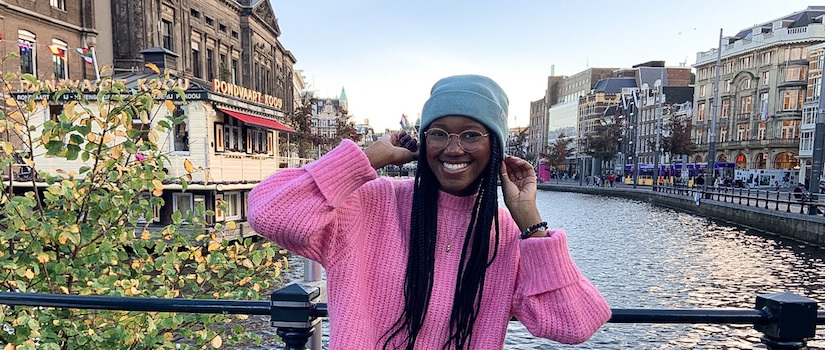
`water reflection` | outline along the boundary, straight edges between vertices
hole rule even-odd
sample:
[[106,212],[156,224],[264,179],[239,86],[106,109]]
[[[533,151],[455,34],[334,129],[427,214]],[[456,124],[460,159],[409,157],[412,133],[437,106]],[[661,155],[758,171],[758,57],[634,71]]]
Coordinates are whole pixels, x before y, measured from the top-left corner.
[[[757,294],[790,291],[817,300],[821,310],[825,305],[825,250],[752,230],[748,230],[636,201],[579,194],[540,191],[537,200],[543,217],[553,227],[567,230],[572,254],[582,271],[604,294],[613,308],[753,308]],[[765,349],[759,341],[761,334],[748,325],[709,325],[607,324],[585,344],[569,346],[535,338],[518,322],[511,322],[505,345],[508,349]],[[276,349],[274,330],[268,326],[268,317],[261,317],[258,321],[265,344],[244,349]],[[808,343],[811,349],[825,349],[825,327],[818,327],[816,339]],[[324,345],[327,341],[328,327],[324,321]],[[300,273],[300,259],[292,259],[297,266]]]
[[[790,291],[823,302],[825,298],[825,250],[789,240],[748,230],[636,201],[571,193],[539,192],[538,200],[543,217],[553,226],[567,229],[572,253],[582,271],[603,292],[613,308],[752,308],[757,294]],[[516,322],[512,322],[506,345],[508,349],[730,349],[752,349],[765,348],[759,342],[760,333],[745,325],[636,325],[608,324],[587,343],[579,346],[565,346],[533,338]],[[808,344],[814,348],[825,347],[825,327],[819,327],[817,338]]]

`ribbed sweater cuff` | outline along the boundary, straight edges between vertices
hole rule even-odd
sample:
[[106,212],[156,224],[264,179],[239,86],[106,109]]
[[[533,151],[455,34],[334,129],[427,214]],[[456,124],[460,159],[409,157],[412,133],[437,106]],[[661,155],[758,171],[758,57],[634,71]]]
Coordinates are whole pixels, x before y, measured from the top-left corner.
[[577,282],[583,278],[578,268],[570,255],[567,244],[566,234],[562,229],[549,232],[550,236],[545,238],[529,238],[519,242],[521,253],[521,274],[525,282],[527,297],[555,290]]
[[368,159],[362,150],[352,140],[343,140],[338,146],[317,160],[305,166],[305,170],[313,177],[322,194],[332,206],[336,206],[346,197],[368,181],[375,179],[377,176],[376,172],[371,166]]

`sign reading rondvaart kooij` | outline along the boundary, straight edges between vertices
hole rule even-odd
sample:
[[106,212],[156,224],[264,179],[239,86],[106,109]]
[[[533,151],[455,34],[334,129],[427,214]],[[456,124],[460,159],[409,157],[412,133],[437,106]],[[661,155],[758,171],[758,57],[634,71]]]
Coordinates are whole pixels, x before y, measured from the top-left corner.
[[[128,85],[126,79],[106,79],[97,81],[88,79],[80,80],[46,80],[35,82],[20,80],[20,89],[13,93],[16,100],[27,100],[32,97],[38,98],[48,98],[53,100],[57,91],[68,89],[72,91],[59,95],[58,101],[69,101],[79,99],[78,92],[88,101],[97,101],[99,90],[110,88],[114,84]],[[184,91],[188,90],[191,85],[190,80],[185,78],[159,77],[151,79],[143,78],[135,80],[130,90],[120,95],[129,95],[137,93],[155,92],[158,96],[153,96],[158,99],[180,100],[183,98],[175,90],[179,88]],[[185,92],[185,100],[202,100],[208,97],[206,92]],[[101,97],[105,100],[112,96],[108,94]]]
[[281,109],[283,104],[283,100],[277,97],[261,93],[261,92],[237,85],[216,79],[213,79],[212,86],[213,91],[224,94],[247,101],[259,103],[279,109]]

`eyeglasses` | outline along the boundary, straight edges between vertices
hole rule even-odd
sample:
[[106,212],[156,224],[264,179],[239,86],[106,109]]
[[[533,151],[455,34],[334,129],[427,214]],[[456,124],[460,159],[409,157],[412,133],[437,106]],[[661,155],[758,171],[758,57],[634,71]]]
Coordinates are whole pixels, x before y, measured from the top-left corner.
[[451,136],[456,136],[458,140],[458,144],[466,153],[472,153],[477,151],[482,148],[483,145],[482,140],[490,134],[484,134],[478,131],[468,130],[461,132],[460,134],[450,133],[442,129],[436,128],[431,128],[424,133],[426,137],[426,145],[433,150],[441,150],[447,147],[451,140]]

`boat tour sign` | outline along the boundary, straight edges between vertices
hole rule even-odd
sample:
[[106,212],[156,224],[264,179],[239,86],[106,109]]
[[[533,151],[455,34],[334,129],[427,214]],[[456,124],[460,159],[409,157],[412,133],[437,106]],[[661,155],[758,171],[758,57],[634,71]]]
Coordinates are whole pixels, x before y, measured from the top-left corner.
[[213,91],[231,96],[239,99],[262,104],[276,108],[281,109],[283,105],[283,100],[279,98],[256,91],[248,88],[223,81],[215,78],[212,83],[212,87]]
[[[189,78],[163,77],[142,78],[129,81],[125,79],[81,80],[72,80],[68,79],[32,81],[26,80],[20,80],[20,88],[14,95],[17,100],[28,100],[33,94],[37,98],[46,97],[53,100],[66,101],[77,100],[80,93],[87,101],[98,101],[98,92],[109,88],[116,84],[122,84],[132,91],[124,91],[123,95],[138,93],[154,92],[160,95],[155,98],[163,99],[180,100],[181,96],[174,90],[180,89],[185,92],[185,99],[190,100],[202,100],[208,97],[206,92],[186,92],[192,86]],[[69,90],[69,92],[58,95],[54,93],[61,90]],[[108,94],[99,97],[105,100],[111,98]]]

